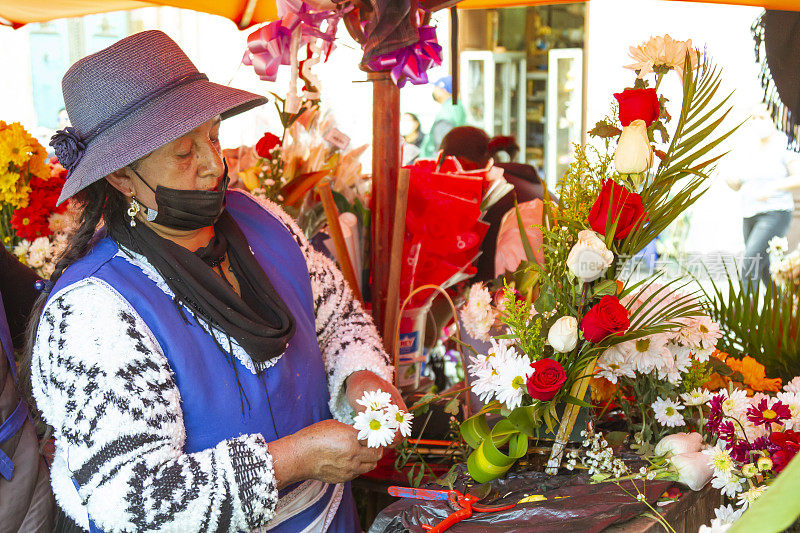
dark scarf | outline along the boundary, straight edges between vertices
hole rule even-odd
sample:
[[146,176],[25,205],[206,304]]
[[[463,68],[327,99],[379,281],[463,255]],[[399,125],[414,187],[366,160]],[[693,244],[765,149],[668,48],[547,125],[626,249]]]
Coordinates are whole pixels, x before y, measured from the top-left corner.
[[[119,244],[143,255],[162,277],[175,295],[175,301],[182,313],[180,305],[184,304],[197,316],[237,341],[250,356],[258,373],[266,367],[268,361],[283,354],[295,332],[295,319],[251,252],[245,236],[229,213],[225,211],[214,226],[216,236],[207,246],[194,253],[171,241],[161,237],[141,222],[132,227],[127,225],[112,232],[111,237]],[[241,298],[223,277],[215,273],[226,251],[233,271],[240,285]],[[230,347],[220,347],[223,352],[230,354]]]
[[761,62],[760,82],[764,90],[764,100],[771,112],[772,117],[777,126],[787,135],[789,148],[800,152],[800,71],[800,12],[767,10],[752,27],[756,50],[756,60]]

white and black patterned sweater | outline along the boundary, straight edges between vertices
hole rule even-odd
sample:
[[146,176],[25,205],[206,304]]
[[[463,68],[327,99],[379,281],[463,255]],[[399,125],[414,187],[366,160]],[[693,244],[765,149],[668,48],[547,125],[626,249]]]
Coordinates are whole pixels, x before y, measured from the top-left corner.
[[[52,296],[42,314],[33,355],[32,376],[34,397],[44,417],[55,430],[56,453],[50,477],[58,503],[79,525],[88,529],[87,507],[95,524],[105,531],[246,531],[265,525],[274,514],[278,496],[269,447],[260,434],[246,435],[220,442],[216,447],[191,454],[183,453],[185,435],[180,396],[170,366],[152,333],[127,300],[101,279],[87,278]],[[371,319],[354,300],[338,268],[327,258],[313,249],[293,221],[276,204],[264,203],[264,207],[282,219],[306,257],[315,305],[317,335],[328,378],[331,411],[340,421],[351,422],[351,411],[345,397],[344,380],[356,370],[369,370],[390,381],[392,369]],[[169,291],[162,279],[141,257],[124,256],[158,283],[160,289]],[[242,361],[250,362],[237,345],[233,352]],[[71,479],[73,475],[81,489],[77,494]]]

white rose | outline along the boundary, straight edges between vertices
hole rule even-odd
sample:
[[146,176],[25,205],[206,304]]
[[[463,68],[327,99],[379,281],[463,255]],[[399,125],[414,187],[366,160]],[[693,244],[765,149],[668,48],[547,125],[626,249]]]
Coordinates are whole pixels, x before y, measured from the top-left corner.
[[571,316],[565,316],[558,319],[550,328],[548,332],[548,341],[555,351],[561,353],[569,352],[575,348],[578,340],[578,323],[576,318]]
[[570,251],[567,260],[567,265],[570,271],[578,278],[585,282],[590,282],[599,278],[611,264],[614,258],[613,252],[608,249],[605,244],[597,235],[593,230],[584,230],[578,233],[578,241]]
[[648,139],[646,123],[641,118],[633,121],[627,126],[623,127],[614,158],[615,168],[621,174],[638,174],[646,170],[652,163],[653,155],[653,151]]
[[669,453],[676,455],[700,451],[703,446],[703,438],[698,432],[689,433],[682,432],[666,436],[659,441],[655,448],[654,452],[657,457]]
[[707,484],[712,477],[714,472],[707,455],[699,451],[674,455],[669,460],[678,472],[678,482],[684,484],[694,491],[699,491]]

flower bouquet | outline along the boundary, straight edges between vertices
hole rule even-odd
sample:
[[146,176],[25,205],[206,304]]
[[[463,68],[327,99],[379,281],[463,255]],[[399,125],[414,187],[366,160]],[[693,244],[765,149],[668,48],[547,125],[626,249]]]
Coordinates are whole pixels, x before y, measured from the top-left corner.
[[[488,404],[460,425],[462,436],[472,449],[467,462],[471,476],[481,483],[502,475],[527,452],[529,440],[538,438],[542,427],[555,436],[546,472],[556,474],[580,409],[592,407],[584,400],[599,359],[607,370],[622,353],[641,369],[659,366],[665,382],[707,357],[716,334],[695,294],[680,292],[686,283],[675,280],[661,283],[659,274],[637,280],[620,274],[625,263],[652,241],[704,193],[708,173],[720,156],[710,155],[731,132],[714,135],[726,116],[725,101],[716,101],[721,73],[687,43],[659,37],[631,51],[638,63],[629,67],[638,72],[633,86],[615,95],[620,104],[618,117],[602,121],[590,132],[604,147],[576,147],[575,162],[558,183],[559,204],[546,199],[541,225],[545,262],[539,264],[518,218],[527,260],[520,268],[530,274],[524,294],[506,285],[502,305],[496,311],[502,331],[493,340],[491,349],[469,368],[473,388]],[[672,120],[665,98],[657,93],[662,80],[674,70],[682,80],[683,97],[671,138],[664,124]],[[490,428],[486,416],[499,414],[499,420]],[[663,350],[671,339],[673,352]]]

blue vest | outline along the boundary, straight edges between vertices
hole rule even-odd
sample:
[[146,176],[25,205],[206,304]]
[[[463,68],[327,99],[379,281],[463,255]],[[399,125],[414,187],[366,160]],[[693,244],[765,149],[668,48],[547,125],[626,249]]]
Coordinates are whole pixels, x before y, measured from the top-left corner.
[[[86,256],[69,267],[59,279],[51,293],[87,277],[98,278],[108,283],[128,301],[154,334],[171,366],[180,393],[186,434],[184,453],[192,453],[214,447],[221,441],[247,434],[261,433],[267,442],[286,436],[319,421],[332,418],[328,406],[329,395],[325,370],[316,334],[314,304],[307,265],[301,250],[284,224],[247,195],[232,190],[227,196],[227,209],[242,230],[255,257],[294,316],[296,323],[296,331],[286,351],[275,365],[255,376],[235,358],[223,353],[190,313],[185,313],[186,322],[172,299],[138,268],[121,257],[115,257],[119,247],[109,238],[102,239]],[[323,511],[329,502],[332,492],[330,486],[326,496],[310,507],[280,525],[275,531],[300,531]],[[350,492],[347,486],[331,531],[351,531],[357,520]],[[279,492],[282,496],[296,487],[290,485]]]

